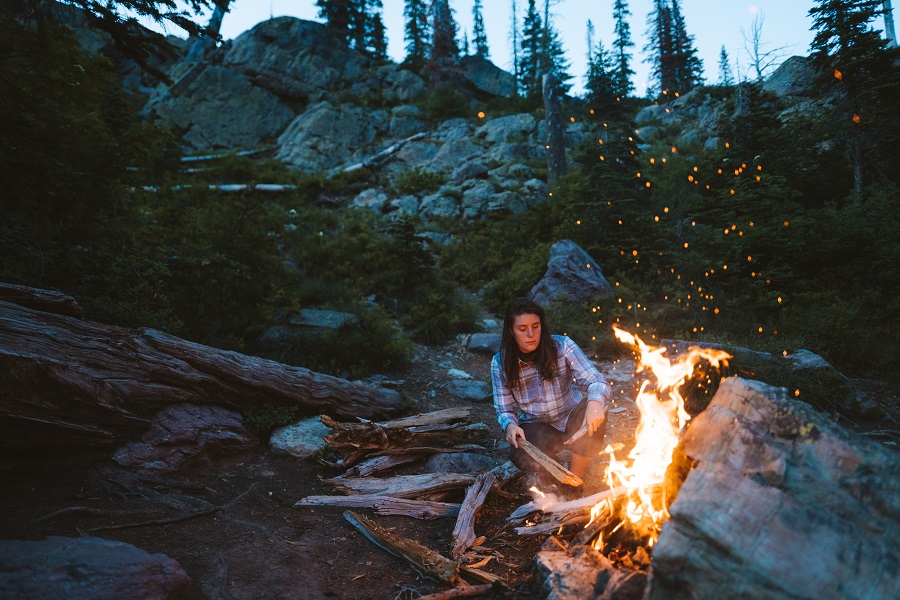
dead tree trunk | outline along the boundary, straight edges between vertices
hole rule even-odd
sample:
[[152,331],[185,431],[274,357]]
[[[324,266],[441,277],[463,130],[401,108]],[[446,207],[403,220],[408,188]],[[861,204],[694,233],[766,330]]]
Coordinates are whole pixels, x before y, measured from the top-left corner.
[[694,464],[670,509],[671,516],[653,550],[652,577],[645,598],[717,598],[739,596],[747,598],[900,598],[896,566],[900,550],[900,456],[897,452],[838,426],[809,406],[789,399],[784,389],[737,378],[724,379],[709,407],[693,421],[682,440],[681,449]]
[[346,418],[372,418],[398,414],[404,405],[397,391],[372,387],[255,357],[200,345],[151,329],[132,330],[34,310],[0,300],[0,447],[94,446],[116,443],[147,427],[147,419],[163,406],[176,403],[215,404],[243,412],[263,404],[298,405],[311,414],[329,413]]
[[553,182],[560,176],[564,175],[566,171],[565,143],[562,122],[561,105],[559,95],[559,86],[556,78],[552,73],[548,73],[543,76],[542,84],[543,98],[546,117],[547,135],[548,182]]

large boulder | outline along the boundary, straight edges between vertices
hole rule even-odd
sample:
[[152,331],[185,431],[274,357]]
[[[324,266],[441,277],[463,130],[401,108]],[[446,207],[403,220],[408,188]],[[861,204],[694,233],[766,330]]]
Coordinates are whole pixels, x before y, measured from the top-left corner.
[[162,554],[150,554],[130,544],[94,537],[67,538],[54,536],[38,541],[24,541],[8,540],[0,541],[0,598],[55,600],[120,600],[126,598],[139,598],[145,600],[164,600],[180,594],[190,586],[190,579],[178,562]]
[[161,91],[149,101],[144,112],[148,119],[165,125],[182,135],[182,141],[189,150],[199,151],[218,150],[236,150],[256,147],[265,139],[278,135],[294,116],[293,110],[273,93],[254,85],[241,73],[219,66],[197,65],[183,75],[170,89]]
[[549,306],[558,301],[566,301],[579,303],[588,301],[598,297],[610,297],[614,293],[612,287],[603,276],[599,265],[586,251],[570,240],[562,240],[555,243],[551,248],[547,271],[543,278],[529,291],[529,297],[540,305]]
[[358,106],[347,104],[336,106],[326,100],[313,106],[293,120],[278,140],[279,148],[276,157],[289,166],[300,170],[310,172],[332,169],[352,160],[355,152],[365,145],[373,142],[381,129],[387,129],[389,122],[380,122],[373,118],[371,113]]
[[530,113],[524,113],[491,119],[479,127],[476,131],[476,136],[491,144],[518,142],[531,140],[536,128],[535,118]]
[[495,96],[510,98],[516,94],[517,88],[515,76],[498,67],[489,60],[473,55],[462,58],[460,64],[463,69],[465,78],[479,91]]
[[276,429],[270,437],[269,447],[273,454],[292,456],[298,458],[312,458],[320,451],[328,446],[323,437],[331,433],[331,428],[323,424],[319,417],[310,417],[294,424]]
[[368,64],[368,59],[344,46],[329,32],[324,24],[290,17],[278,17],[260,23],[236,38],[223,59],[223,65],[243,74],[256,86],[268,90],[277,96],[295,101],[302,101],[337,87],[343,87],[360,76]]
[[815,77],[815,72],[807,57],[793,56],[783,62],[763,83],[763,89],[781,96],[807,96],[811,95],[813,81]]
[[201,406],[190,404],[179,404],[165,407],[154,416],[149,430],[140,442],[128,444],[115,452],[113,458],[117,463],[141,473],[166,474],[200,464],[209,464],[213,458],[230,455],[256,447],[259,441],[243,427],[241,414],[218,406]]

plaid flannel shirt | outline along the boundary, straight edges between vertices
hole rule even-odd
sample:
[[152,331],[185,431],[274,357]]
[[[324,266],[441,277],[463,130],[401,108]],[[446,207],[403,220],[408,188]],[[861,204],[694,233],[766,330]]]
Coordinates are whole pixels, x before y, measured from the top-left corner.
[[500,353],[493,356],[491,367],[494,405],[497,412],[499,425],[504,432],[510,423],[545,422],[560,431],[565,431],[568,416],[583,398],[579,388],[587,394],[588,400],[597,400],[605,409],[607,400],[611,396],[612,387],[574,341],[565,336],[553,335],[552,339],[557,343],[558,356],[554,380],[544,381],[532,362],[519,361],[519,384],[512,390],[506,388]]

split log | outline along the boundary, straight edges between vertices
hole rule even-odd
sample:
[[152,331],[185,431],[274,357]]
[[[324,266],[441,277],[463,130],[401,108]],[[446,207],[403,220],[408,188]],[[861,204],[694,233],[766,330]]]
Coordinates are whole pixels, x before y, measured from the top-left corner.
[[489,471],[479,474],[468,490],[459,512],[452,536],[454,543],[451,555],[454,559],[458,559],[468,548],[472,546],[476,538],[474,531],[475,520],[492,487],[496,484],[503,484],[519,471],[511,462],[507,462]]
[[563,484],[570,485],[576,487],[583,485],[583,481],[531,443],[523,439],[519,439],[518,444],[524,451],[551,475]]
[[147,419],[163,406],[179,403],[207,405],[216,404],[243,412],[263,404],[295,405],[313,414],[327,412],[346,417],[378,417],[399,413],[403,407],[402,397],[394,390],[376,388],[276,362],[194,343],[151,329],[128,329],[35,310],[0,300],[0,446],[10,448],[108,445],[135,437],[149,425]]
[[371,541],[388,552],[408,562],[420,572],[448,585],[455,586],[459,581],[459,564],[455,561],[447,558],[415,541],[396,534],[385,529],[375,522],[363,516],[347,510],[344,515],[347,520]]
[[788,398],[786,390],[739,378],[724,379],[708,408],[695,418],[684,435],[680,448],[694,463],[669,510],[671,515],[653,549],[653,572],[646,599],[681,597],[710,598],[739,596],[749,598],[900,598],[897,560],[900,553],[900,456],[896,451],[843,428],[805,404]]
[[380,515],[399,515],[422,519],[431,519],[443,517],[454,517],[458,515],[460,510],[460,504],[416,500],[389,496],[366,494],[364,495],[336,496],[309,496],[298,501],[294,506],[296,508],[314,506],[333,506],[349,508],[373,508]]
[[403,498],[416,498],[437,492],[454,489],[459,489],[472,484],[474,478],[470,476],[452,473],[429,473],[416,475],[406,475],[384,478],[336,478],[323,482],[337,491],[347,494],[366,494],[388,496]]

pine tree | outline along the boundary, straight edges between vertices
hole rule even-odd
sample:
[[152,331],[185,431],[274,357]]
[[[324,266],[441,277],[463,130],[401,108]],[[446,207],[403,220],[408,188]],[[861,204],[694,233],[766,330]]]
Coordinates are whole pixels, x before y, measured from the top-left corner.
[[473,42],[475,47],[475,55],[488,60],[490,56],[482,12],[482,0],[475,0],[473,4],[472,15],[473,13],[473,34],[474,38]]
[[685,22],[679,6],[679,0],[671,0],[674,77],[674,85],[676,91],[683,93],[702,83],[703,79],[702,75],[703,71],[702,61],[698,57],[697,49],[694,45],[694,36],[687,34]]
[[405,63],[417,69],[423,66],[427,57],[427,50],[430,44],[428,15],[425,0],[405,0],[404,16],[405,24],[404,39],[406,43],[406,54]]
[[457,33],[457,27],[452,10],[449,5],[449,0],[433,0],[430,7],[431,27],[431,37],[430,60],[435,62],[449,60],[454,61],[458,58],[459,50],[456,39]]
[[819,73],[819,84],[836,105],[833,127],[836,138],[843,141],[853,172],[853,190],[858,193],[862,192],[865,177],[898,172],[898,128],[893,125],[896,121],[896,99],[900,91],[900,70],[896,65],[899,57],[897,49],[888,49],[888,42],[871,25],[880,13],[881,2],[874,0],[819,0],[809,12],[816,33],[810,48],[813,63]]
[[587,50],[586,57],[589,66],[591,61],[593,52],[594,45],[594,41],[595,29],[593,23],[589,18],[586,25],[586,46]]
[[[177,3],[167,0],[68,0],[64,3],[46,2],[35,0],[7,1],[0,3],[0,15],[21,23],[36,24],[39,29],[44,26],[60,6],[71,5],[81,9],[81,13],[91,26],[109,35],[115,47],[122,55],[135,61],[140,67],[160,80],[168,82],[168,76],[154,65],[154,58],[170,59],[174,57],[173,47],[163,36],[149,35],[138,19],[147,19],[165,28],[174,25],[186,31],[192,39],[204,35],[205,28],[193,21],[203,9],[211,8],[220,3],[213,0],[191,0],[191,2]],[[191,9],[177,8],[178,4]]]
[[645,62],[649,63],[651,68],[651,84],[648,90],[648,95],[658,95],[674,88],[673,47],[673,31],[671,10],[666,0],[654,0],[654,6],[648,16],[647,43],[644,50],[647,55]]
[[355,8],[353,4],[353,0],[316,0],[316,5],[319,9],[318,16],[325,20],[326,26],[333,35],[343,43],[349,46],[352,39],[351,31],[355,23]]
[[510,15],[511,13],[510,34],[510,39],[512,47],[512,71],[516,80],[517,95],[519,91],[521,82],[520,75],[520,52],[517,3],[516,0],[511,0]]
[[387,60],[387,42],[385,28],[380,14],[377,13],[372,16],[368,23],[366,39],[366,50],[369,55],[379,60]]
[[518,77],[520,82],[520,86],[526,97],[533,97],[541,93],[539,78],[539,72],[541,64],[541,57],[543,28],[540,16],[536,8],[535,0],[528,0],[528,7],[522,25],[521,53]]
[[730,64],[730,60],[724,45],[721,46],[719,61],[719,82],[721,85],[730,86],[734,84],[734,80]]
[[592,53],[591,51],[585,87],[587,92],[585,97],[591,108],[602,108],[610,104],[615,103],[618,96],[617,91],[616,73],[614,57],[604,46],[602,40],[598,41]]
[[655,83],[650,87],[651,92],[665,95],[670,92],[683,93],[702,82],[702,62],[697,55],[692,36],[687,34],[684,19],[681,13],[678,0],[654,0],[654,8],[649,15],[647,36],[649,41],[645,49],[649,56],[647,60],[651,65],[651,76]]
[[634,89],[631,78],[635,73],[630,67],[631,55],[627,48],[633,47],[634,43],[631,38],[630,26],[626,18],[631,15],[625,0],[616,0],[613,9],[613,17],[615,24],[614,32],[616,37],[613,43],[616,64],[615,69],[615,92],[620,97],[627,97]]

